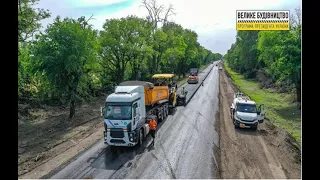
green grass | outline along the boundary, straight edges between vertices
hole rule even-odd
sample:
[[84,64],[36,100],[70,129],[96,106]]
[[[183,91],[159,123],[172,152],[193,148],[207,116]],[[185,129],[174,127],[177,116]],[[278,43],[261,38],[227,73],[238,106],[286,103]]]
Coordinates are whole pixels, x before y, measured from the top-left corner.
[[246,79],[241,75],[232,71],[228,66],[226,62],[224,65],[225,69],[232,78],[235,83],[240,89],[243,92],[256,102],[258,104],[264,104],[265,108],[266,118],[270,120],[275,125],[286,130],[296,139],[301,147],[301,112],[296,108],[296,104],[292,102],[294,94],[280,93],[276,93],[271,89],[261,89],[258,83],[254,81]]

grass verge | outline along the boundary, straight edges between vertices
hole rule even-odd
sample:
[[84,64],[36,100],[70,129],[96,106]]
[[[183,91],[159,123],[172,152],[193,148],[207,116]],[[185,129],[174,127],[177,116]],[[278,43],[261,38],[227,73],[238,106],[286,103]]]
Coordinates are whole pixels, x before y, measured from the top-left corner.
[[301,146],[301,112],[296,108],[296,104],[292,102],[292,94],[282,93],[276,93],[271,89],[260,89],[258,82],[251,80],[246,79],[241,75],[233,71],[229,68],[227,63],[224,63],[224,68],[231,77],[240,90],[246,94],[258,104],[264,104],[266,117],[268,119],[275,125],[288,131],[297,141],[299,146]]

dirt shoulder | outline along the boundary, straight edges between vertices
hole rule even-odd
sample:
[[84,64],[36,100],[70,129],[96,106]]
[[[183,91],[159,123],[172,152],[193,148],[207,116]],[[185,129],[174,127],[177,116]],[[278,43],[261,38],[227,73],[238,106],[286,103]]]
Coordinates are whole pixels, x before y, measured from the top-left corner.
[[89,147],[88,145],[93,144],[102,138],[103,138],[103,122],[100,118],[100,106],[104,104],[105,96],[94,99],[92,102],[84,104],[76,109],[76,117],[70,120],[68,117],[69,113],[69,108],[48,107],[27,110],[31,112],[27,118],[20,114],[18,129],[18,178],[33,178],[37,179],[48,173],[62,164],[67,162],[71,158]]
[[281,179],[285,178],[292,179],[301,179],[301,154],[299,148],[295,145],[293,137],[287,132],[273,125],[270,121],[266,120],[263,124],[260,125],[257,131],[246,129],[235,129],[230,114],[230,107],[236,87],[231,80],[226,74],[223,69],[220,73],[220,125],[220,145],[221,167],[221,178],[226,179],[230,178],[234,179],[238,178],[243,179],[252,178],[256,179],[260,178],[265,179]]

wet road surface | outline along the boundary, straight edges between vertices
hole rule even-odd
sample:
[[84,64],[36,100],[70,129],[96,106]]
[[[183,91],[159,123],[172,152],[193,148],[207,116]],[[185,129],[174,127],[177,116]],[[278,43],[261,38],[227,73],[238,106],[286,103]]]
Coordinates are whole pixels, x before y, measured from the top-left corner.
[[[159,124],[155,145],[154,147],[150,146],[151,140],[150,136],[145,140],[143,146],[130,148],[118,148],[118,154],[112,154],[110,147],[104,144],[102,139],[87,151],[78,156],[75,160],[51,177],[55,179],[78,179],[93,178],[97,179],[134,178],[149,178],[160,179],[177,178],[181,179],[188,178],[219,178],[218,168],[218,163],[215,154],[215,150],[219,145],[219,138],[215,128],[216,115],[219,105],[218,93],[219,89],[219,78],[218,67],[215,65],[205,81],[205,85],[200,87],[186,107],[178,107],[174,114],[170,116],[163,122]],[[192,95],[192,91],[196,90],[200,84],[195,84],[185,85],[189,92],[187,98]],[[204,72],[200,74],[200,83],[206,72],[210,72],[211,64]]]

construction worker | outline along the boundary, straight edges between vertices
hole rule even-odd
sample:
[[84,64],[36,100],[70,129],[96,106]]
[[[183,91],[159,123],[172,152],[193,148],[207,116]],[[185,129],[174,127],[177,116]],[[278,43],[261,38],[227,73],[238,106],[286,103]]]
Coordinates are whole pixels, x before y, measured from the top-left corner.
[[180,93],[181,94],[184,96],[186,96],[188,92],[186,88],[185,90],[185,87],[183,87]]
[[150,133],[153,139],[152,144],[152,146],[154,146],[154,142],[156,133],[157,125],[157,121],[154,119],[152,119],[149,121]]

